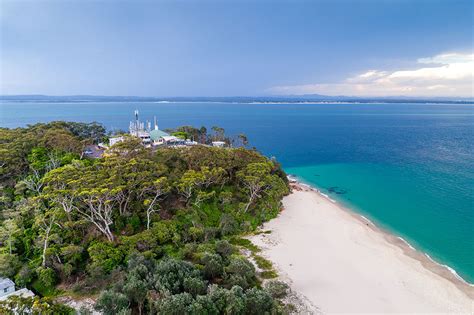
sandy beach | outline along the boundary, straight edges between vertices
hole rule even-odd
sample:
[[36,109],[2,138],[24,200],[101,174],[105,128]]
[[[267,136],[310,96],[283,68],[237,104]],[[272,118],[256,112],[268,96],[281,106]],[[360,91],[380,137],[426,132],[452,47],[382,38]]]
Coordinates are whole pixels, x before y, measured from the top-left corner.
[[278,217],[263,226],[263,230],[271,230],[271,234],[259,234],[250,239],[262,249],[262,255],[272,261],[279,272],[282,279],[290,284],[291,288],[311,303],[315,313],[457,313],[473,314],[474,310],[474,288],[457,277],[447,269],[434,262],[395,236],[381,230],[361,216],[343,208],[318,192],[303,185],[294,184],[293,193],[283,199],[284,209]]

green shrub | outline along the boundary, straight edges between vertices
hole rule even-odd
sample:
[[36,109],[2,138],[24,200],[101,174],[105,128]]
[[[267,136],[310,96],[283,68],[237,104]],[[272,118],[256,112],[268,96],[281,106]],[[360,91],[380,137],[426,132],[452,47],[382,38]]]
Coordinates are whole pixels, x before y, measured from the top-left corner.
[[176,223],[171,221],[160,221],[154,223],[151,229],[153,237],[154,236],[155,237],[159,244],[164,244],[169,242],[173,240],[174,235],[176,231]]
[[245,308],[245,296],[242,288],[238,286],[234,286],[229,290],[214,285],[209,288],[209,292],[208,296],[212,301],[219,312],[219,314],[244,314]]
[[95,309],[103,313],[103,315],[114,315],[119,313],[120,311],[127,310],[129,306],[129,300],[124,294],[116,292],[109,290],[104,290],[100,295],[95,305]]
[[0,314],[15,314],[54,315],[74,315],[76,314],[75,310],[65,305],[59,303],[55,303],[49,298],[41,298],[37,296],[31,297],[26,298],[18,296],[11,296],[8,300],[4,301],[0,301]]
[[256,263],[259,268],[265,270],[271,270],[273,267],[271,262],[263,257],[258,255],[254,255],[252,256]]
[[211,279],[222,276],[224,270],[223,265],[223,261],[221,256],[217,254],[211,253],[205,253],[202,258],[201,261],[204,266],[204,267],[203,271],[205,276],[209,279]]
[[140,218],[135,212],[128,220],[128,224],[130,225],[134,232],[138,231],[142,225],[141,222]]
[[190,227],[188,230],[191,240],[196,241],[194,242],[201,241],[204,239],[204,230],[203,228],[195,227]]
[[191,264],[187,262],[179,260],[171,259],[161,260],[156,266],[155,275],[158,284],[161,288],[163,290],[169,291],[170,293],[175,294],[182,293],[184,290],[184,283],[185,279],[190,278],[200,278],[200,272]]
[[110,272],[122,263],[124,257],[122,252],[112,244],[110,243],[101,242],[97,241],[92,244],[88,249],[89,256],[92,261],[92,267],[100,267],[104,272],[108,273]]
[[244,258],[236,256],[237,257],[231,257],[229,265],[225,269],[227,275],[226,282],[227,286],[233,286],[237,285],[245,289],[251,286],[256,282],[255,273],[255,269],[252,263],[251,263]]
[[273,270],[267,270],[259,273],[259,276],[264,279],[268,279],[277,278],[278,276],[277,272]]
[[271,314],[272,310],[274,306],[273,299],[269,293],[263,290],[255,288],[250,288],[252,289],[247,290],[245,295],[246,299],[245,298],[246,304],[246,314],[256,314],[254,315],[263,314]]
[[10,255],[11,254],[0,254],[0,276],[6,277],[10,278],[13,277],[20,266],[20,262],[18,256],[14,254]]
[[226,240],[217,240],[215,244],[216,248],[216,252],[222,256],[223,258],[227,258],[233,254],[234,252],[234,247]]
[[219,226],[220,232],[223,236],[235,234],[238,228],[238,224],[237,222],[231,214],[225,213],[221,216],[219,223]]
[[265,290],[274,298],[283,298],[288,294],[289,286],[285,283],[281,281],[268,281],[265,285]]
[[24,265],[18,272],[15,277],[15,282],[17,286],[21,287],[25,287],[29,284],[30,284],[33,279],[34,274],[32,270],[30,269],[28,265]]
[[84,251],[83,247],[76,245],[71,244],[65,246],[60,249],[60,252],[65,262],[69,262],[70,264],[74,264],[79,261],[81,260],[83,251]]
[[47,288],[52,288],[56,282],[57,278],[56,277],[56,272],[52,269],[50,268],[38,267],[36,271],[38,279],[42,286],[43,286]]
[[189,293],[193,295],[194,296],[206,294],[207,284],[204,280],[197,278],[185,278],[183,282],[183,287],[184,291]]
[[218,315],[219,311],[209,295],[200,295],[195,298],[195,299],[192,304],[188,307],[189,314],[204,315]]
[[181,293],[166,297],[160,300],[156,305],[156,309],[155,309],[158,314],[165,315],[178,315],[189,314],[189,310],[194,301],[192,295],[188,293]]

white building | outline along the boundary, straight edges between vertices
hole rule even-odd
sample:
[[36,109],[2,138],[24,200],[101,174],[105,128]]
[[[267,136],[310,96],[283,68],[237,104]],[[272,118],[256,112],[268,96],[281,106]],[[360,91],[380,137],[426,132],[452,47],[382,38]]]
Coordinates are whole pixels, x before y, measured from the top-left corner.
[[30,297],[35,296],[33,292],[25,288],[19,289],[20,290],[15,290],[15,285],[13,281],[8,278],[1,278],[0,276],[0,301],[3,301],[7,299],[12,296]]
[[[135,121],[130,121],[129,128],[129,135],[140,138],[144,146],[148,147],[153,146],[176,146],[195,145],[199,143],[186,139],[182,139],[178,137],[170,135],[166,132],[159,129],[157,122],[156,117],[154,117],[154,127],[155,128],[151,129],[151,121],[141,122],[139,119],[139,113],[136,109],[134,113],[135,117]],[[109,138],[109,145],[112,146],[117,143],[125,140],[124,136],[118,136]],[[222,146],[225,144],[223,142]]]
[[15,291],[15,285],[13,281],[7,278],[0,278],[0,297],[1,297]]
[[213,147],[220,147],[220,148],[224,147],[226,143],[223,141],[213,141],[212,144]]
[[109,138],[109,146],[112,146],[116,144],[117,143],[124,141],[124,137],[123,136],[119,136],[117,137],[113,137]]

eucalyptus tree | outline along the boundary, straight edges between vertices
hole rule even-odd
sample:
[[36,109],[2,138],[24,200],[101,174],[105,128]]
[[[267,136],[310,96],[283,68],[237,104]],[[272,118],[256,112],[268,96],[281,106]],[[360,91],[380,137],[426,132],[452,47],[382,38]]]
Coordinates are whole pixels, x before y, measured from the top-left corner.
[[[100,163],[85,166],[82,162],[56,169],[54,173],[46,178],[46,183],[53,186],[47,189],[49,195],[55,203],[64,204],[63,208],[68,214],[72,211],[91,223],[102,233],[106,236],[109,241],[114,241],[114,237],[111,227],[114,223],[113,218],[114,210],[117,204],[120,194],[124,188],[119,181],[116,174],[110,174],[108,169]],[[60,185],[60,189],[56,189],[57,185]]]
[[151,216],[153,212],[157,211],[156,206],[159,200],[165,196],[169,192],[171,188],[166,177],[160,177],[150,182],[146,182],[142,183],[141,193],[141,197],[147,198],[143,200],[143,204],[144,204],[146,208],[147,224],[147,230],[150,228]]
[[187,203],[188,203],[190,199],[198,188],[202,186],[205,181],[205,177],[203,173],[199,171],[191,170],[187,170],[182,176],[179,181],[177,185],[178,192],[182,195]]
[[40,232],[39,231],[39,235],[38,241],[42,242],[41,248],[42,246],[41,262],[42,260],[41,266],[46,268],[47,254],[48,248],[51,236],[54,228],[62,227],[58,223],[56,214],[52,211],[47,211],[44,213],[38,213],[36,216],[35,223],[38,227]]
[[272,167],[271,162],[264,162],[260,163],[252,163],[248,164],[244,170],[238,172],[237,176],[244,188],[244,192],[248,195],[248,200],[244,207],[244,212],[247,212],[249,208],[257,199],[261,197],[261,193],[270,188],[271,176],[271,171]]

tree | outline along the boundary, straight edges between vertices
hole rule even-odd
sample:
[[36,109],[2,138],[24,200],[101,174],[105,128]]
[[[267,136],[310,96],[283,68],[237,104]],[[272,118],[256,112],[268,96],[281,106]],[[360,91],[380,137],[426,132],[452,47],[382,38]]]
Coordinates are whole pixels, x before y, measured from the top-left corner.
[[248,139],[246,135],[242,133],[238,135],[238,137],[242,145],[242,146],[246,147],[248,144]]
[[150,183],[144,183],[142,187],[143,195],[150,197],[146,199],[143,202],[146,207],[147,223],[147,231],[150,227],[151,218],[151,214],[156,211],[155,205],[163,196],[169,192],[170,188],[168,181],[166,177],[161,177]]
[[139,314],[141,315],[143,310],[143,306],[146,299],[148,286],[145,280],[140,278],[138,274],[133,272],[129,272],[126,280],[123,287],[124,292],[130,301],[136,302],[138,306]]
[[288,294],[289,288],[289,287],[285,282],[272,280],[274,281],[270,281],[265,284],[265,290],[274,298],[283,298]]
[[191,294],[185,292],[183,293],[172,295],[164,298],[157,303],[156,310],[158,314],[167,315],[176,315],[189,314],[189,308],[193,302],[193,298]]
[[115,268],[123,261],[123,252],[118,248],[114,247],[114,244],[96,241],[91,245],[89,246],[88,251],[90,257],[92,261],[92,267],[98,267],[107,273],[111,272]]
[[12,278],[10,277],[13,277],[20,266],[20,262],[18,257],[16,254],[0,253],[0,276]]
[[110,147],[108,151],[109,153],[117,156],[121,155],[122,156],[127,156],[131,157],[135,156],[139,156],[145,152],[145,148],[141,140],[137,137],[131,136],[126,134],[124,141],[119,142]]
[[204,267],[203,271],[205,275],[208,279],[213,279],[213,278],[222,276],[223,272],[223,261],[221,256],[217,254],[207,253],[205,253],[201,261],[203,263]]
[[214,139],[216,141],[221,141],[225,140],[225,132],[224,128],[216,126],[213,126],[211,129],[215,132]]
[[199,130],[199,138],[201,143],[206,143],[207,141],[207,128],[204,126],[202,126]]
[[94,122],[89,123],[73,122],[65,122],[65,128],[69,130],[72,134],[78,137],[83,140],[91,140],[94,144],[104,140],[106,129],[100,123]]
[[41,266],[46,268],[46,255],[48,248],[50,238],[52,231],[55,226],[59,226],[56,221],[56,215],[51,212],[47,212],[43,214],[37,214],[36,219],[36,225],[40,228],[40,232],[39,236],[42,243],[42,262]]
[[179,192],[184,198],[187,203],[197,188],[203,185],[206,179],[203,173],[198,171],[193,170],[189,170],[184,173],[179,182],[177,186]]
[[43,180],[46,185],[44,192],[43,198],[51,201],[53,205],[57,205],[61,207],[66,214],[70,222],[71,220],[71,213],[74,209],[78,210],[76,204],[78,197],[76,194],[74,185],[69,184],[70,182],[75,180],[75,178],[80,176],[80,171],[77,166],[67,165],[62,168],[51,171],[47,173]]
[[254,265],[242,257],[231,257],[229,265],[225,269],[228,278],[226,280],[229,285],[237,285],[245,289],[251,286],[256,281],[255,274],[255,269]]
[[96,303],[95,308],[96,310],[100,311],[105,315],[114,315],[120,312],[129,308],[129,302],[128,298],[124,294],[110,290],[104,290],[100,295]]
[[[245,314],[259,311],[255,305],[262,305],[263,314],[269,309],[268,299],[260,291],[249,294],[253,306],[248,309],[245,290],[258,285],[253,265],[238,253],[226,239],[229,235],[252,229],[278,212],[281,198],[287,191],[284,173],[278,164],[265,158],[256,151],[240,148],[224,150],[207,146],[192,146],[184,148],[160,148],[154,151],[144,147],[139,139],[131,138],[108,151],[101,159],[81,159],[76,152],[75,143],[82,145],[98,140],[88,126],[71,123],[55,122],[10,130],[0,129],[0,213],[2,217],[0,232],[0,273],[4,276],[13,277],[18,284],[32,285],[45,294],[54,289],[57,280],[81,290],[112,288],[100,297],[96,307],[107,314],[142,314],[159,310],[163,313],[214,314]],[[207,130],[186,126],[175,130],[204,142],[208,141]],[[213,137],[225,137],[224,130],[214,128]],[[183,255],[188,261],[180,260]]]
[[207,192],[203,191],[199,191],[196,195],[196,197],[193,203],[196,207],[199,207],[201,204],[203,202],[214,197],[215,195],[215,191]]
[[214,284],[210,286],[208,290],[208,294],[210,299],[218,310],[220,314],[238,314],[243,315],[245,310],[245,295],[241,287],[237,286],[233,286],[230,290],[224,289]]
[[56,273],[53,269],[44,267],[41,266],[36,269],[36,272],[38,279],[41,283],[43,287],[48,288],[53,288],[53,287],[57,280]]
[[[60,202],[60,200],[67,201],[65,210],[72,209],[85,219],[91,223],[101,232],[106,236],[109,241],[114,241],[114,236],[111,229],[113,222],[113,213],[120,193],[124,188],[118,181],[115,174],[110,174],[108,169],[99,163],[97,165],[87,166],[80,164],[67,166],[56,170],[53,177],[47,177],[48,185],[52,183],[53,187],[48,191],[55,201]],[[58,183],[66,183],[61,190],[54,191],[54,186]]]
[[10,255],[14,254],[13,253],[14,245],[13,247],[14,239],[14,235],[21,230],[13,219],[9,219],[4,221],[3,222],[2,227],[0,230],[0,237],[3,243],[5,240],[8,245],[8,250]]
[[115,239],[111,229],[113,222],[113,214],[120,192],[125,188],[121,185],[117,185],[117,177],[109,174],[107,169],[98,165],[98,167],[86,168],[83,172],[77,183],[76,195],[80,198],[85,207],[78,207],[77,212],[87,220],[95,225],[107,238],[111,243]]
[[269,181],[271,166],[268,161],[263,163],[252,163],[247,165],[243,171],[238,172],[237,176],[243,185],[244,189],[248,196],[248,201],[244,208],[244,212],[247,212],[250,206],[254,201],[260,197],[262,192],[270,187],[269,185]]
[[247,290],[245,294],[246,308],[246,314],[256,314],[254,315],[263,314],[271,314],[274,306],[274,302],[273,299],[269,293],[263,290],[255,288],[250,288],[252,289]]
[[60,128],[51,128],[46,131],[43,136],[41,140],[43,145],[47,148],[51,150],[56,150],[64,152],[69,152],[79,154],[81,153],[83,147],[81,141],[74,136],[70,131]]
[[206,166],[202,166],[204,167],[201,167],[201,172],[204,177],[204,181],[203,179],[202,184],[205,188],[207,188],[214,184],[224,184],[226,179],[225,177],[226,173],[226,172],[222,167],[218,167],[210,168]]
[[166,259],[159,262],[156,268],[155,274],[155,278],[160,288],[163,290],[169,291],[172,294],[176,294],[184,292],[185,284],[185,279],[191,278],[195,278],[200,279],[200,273],[191,263],[183,261],[172,259]]
[[222,256],[223,258],[227,258],[231,256],[231,254],[233,254],[235,250],[234,246],[230,244],[227,240],[217,240],[215,244],[216,248],[216,252]]

